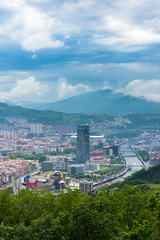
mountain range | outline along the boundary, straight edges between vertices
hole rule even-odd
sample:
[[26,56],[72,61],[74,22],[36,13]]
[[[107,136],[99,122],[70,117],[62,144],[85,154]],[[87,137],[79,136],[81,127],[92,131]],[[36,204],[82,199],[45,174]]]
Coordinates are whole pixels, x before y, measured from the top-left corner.
[[71,113],[105,113],[111,115],[116,115],[139,114],[144,114],[148,113],[155,114],[160,114],[160,103],[146,100],[141,98],[134,97],[129,95],[125,95],[121,93],[117,93],[108,89],[103,90],[99,90],[92,92],[90,92],[76,96],[63,100],[51,103],[45,103],[23,102],[23,106],[34,109],[43,110],[50,110],[58,112]]
[[[90,123],[92,121],[96,123],[101,123],[106,121],[106,120],[110,121],[114,121],[114,117],[113,115],[109,115],[105,113],[67,113],[57,112],[49,110],[38,110],[26,108],[19,106],[11,106],[5,103],[0,103],[0,124],[3,128],[6,125],[12,126],[15,118],[25,119],[29,122],[36,123],[40,123],[48,125],[71,125],[76,127],[77,125],[82,124]],[[160,123],[160,114],[129,114],[125,116],[131,121],[131,123],[130,128],[135,129],[140,128],[144,126],[149,126],[147,127],[153,126],[159,129]],[[129,134],[133,135],[129,128]],[[117,110],[118,108],[118,100],[114,101],[117,102]],[[155,109],[151,108],[151,110],[156,110],[156,106]],[[123,129],[123,137],[124,135],[124,127]],[[102,103],[102,107],[104,106]],[[139,105],[136,106],[139,107]],[[146,110],[147,112],[147,107]]]

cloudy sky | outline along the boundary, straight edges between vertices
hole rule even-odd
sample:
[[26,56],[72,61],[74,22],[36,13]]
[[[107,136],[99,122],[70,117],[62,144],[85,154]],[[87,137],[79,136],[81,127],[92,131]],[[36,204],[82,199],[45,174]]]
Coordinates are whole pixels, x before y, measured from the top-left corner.
[[151,100],[160,102],[160,0],[102,0],[104,1],[95,0],[0,0],[0,101],[8,101],[16,103],[21,103],[22,101],[51,102],[86,92],[107,88]]

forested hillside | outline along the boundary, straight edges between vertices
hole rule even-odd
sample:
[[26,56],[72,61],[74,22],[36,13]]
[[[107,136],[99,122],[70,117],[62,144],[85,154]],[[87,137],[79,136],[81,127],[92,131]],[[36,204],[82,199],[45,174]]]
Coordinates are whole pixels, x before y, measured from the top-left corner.
[[144,169],[144,168],[139,171],[138,171],[134,173],[130,176],[129,176],[122,182],[118,182],[112,185],[111,188],[116,187],[121,188],[127,185],[133,186],[139,184],[160,184],[160,164],[154,166],[147,168],[149,169]]
[[0,239],[33,240],[86,240],[155,240],[160,239],[160,196],[158,192],[152,191],[138,186],[132,187],[126,186],[120,190],[116,190],[110,194],[109,190],[105,189],[94,196],[83,194],[78,190],[73,191],[69,189],[67,195],[62,192],[58,195],[54,195],[50,192],[29,190],[21,190],[17,195],[13,195],[12,191],[8,189],[0,192]]
[[[11,124],[9,123],[8,123],[6,118],[10,118],[12,117],[19,118],[23,118],[27,120],[29,122],[33,122],[51,125],[59,124],[64,125],[71,124],[75,126],[79,124],[83,124],[90,123],[91,120],[97,123],[105,122],[105,120],[113,121],[114,120],[114,116],[107,115],[106,113],[95,113],[89,114],[77,113],[69,114],[60,112],[56,112],[47,110],[47,111],[29,109],[18,106],[11,106],[0,102],[0,123],[4,123]],[[141,126],[145,127],[147,126],[156,128],[160,126],[160,114],[133,114],[125,116],[130,119],[132,124],[128,125],[129,130],[130,129],[134,129]]]
[[48,110],[44,111],[29,109],[18,106],[11,106],[7,104],[3,103],[0,102],[0,123],[4,123],[5,118],[8,117],[24,118],[25,119],[29,122],[36,122],[49,125],[52,124],[59,124],[63,125],[68,124],[76,125],[78,124],[89,123],[92,118],[93,121],[100,122],[107,120],[105,119],[111,120],[115,119],[114,118],[105,114],[69,114],[58,112],[50,111]]

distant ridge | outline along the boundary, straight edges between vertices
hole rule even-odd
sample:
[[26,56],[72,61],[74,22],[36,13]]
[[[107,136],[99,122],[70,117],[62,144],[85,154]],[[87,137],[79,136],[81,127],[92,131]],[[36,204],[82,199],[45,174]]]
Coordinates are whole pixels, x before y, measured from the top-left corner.
[[160,103],[145,100],[145,99],[133,97],[128,95],[125,95],[121,93],[116,93],[111,90],[106,89],[104,90],[100,90],[83,94],[76,96],[63,100],[52,103],[29,103],[31,104],[24,103],[24,106],[36,109],[43,110],[50,110],[67,113],[106,113],[110,115],[116,115],[139,114],[144,114],[148,113],[155,114],[160,114]]
[[40,110],[30,109],[19,106],[12,106],[5,103],[0,103],[0,124],[5,124],[12,125],[12,121],[10,122],[9,123],[8,118],[22,118],[26,119],[28,122],[33,122],[45,124],[50,125],[71,125],[76,126],[79,124],[85,124],[90,122],[90,118],[97,122],[98,121],[105,121],[106,119],[111,120],[113,120],[113,117],[106,114],[71,114],[59,112],[57,112],[49,110]]

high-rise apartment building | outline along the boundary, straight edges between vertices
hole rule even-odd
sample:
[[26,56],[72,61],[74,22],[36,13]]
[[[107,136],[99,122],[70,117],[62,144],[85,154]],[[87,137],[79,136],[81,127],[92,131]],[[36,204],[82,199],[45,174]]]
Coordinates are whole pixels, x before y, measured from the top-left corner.
[[37,123],[35,124],[31,124],[30,127],[30,132],[33,134],[37,134],[39,136],[41,133],[42,135],[42,124]]
[[76,162],[79,164],[89,163],[90,161],[90,129],[89,125],[78,125],[77,130],[77,149],[76,158]]
[[82,193],[86,193],[92,191],[93,191],[93,182],[89,181],[83,181],[79,182],[79,189],[80,189]]

